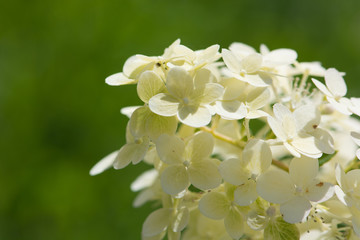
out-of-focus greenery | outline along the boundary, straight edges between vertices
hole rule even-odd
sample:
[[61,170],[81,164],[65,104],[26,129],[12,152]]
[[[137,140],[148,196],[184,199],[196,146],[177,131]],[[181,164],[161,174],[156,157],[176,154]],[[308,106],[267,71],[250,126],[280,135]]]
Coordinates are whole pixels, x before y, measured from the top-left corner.
[[273,49],[284,47],[295,49],[298,53],[300,61],[321,61],[325,67],[334,67],[347,73],[346,78],[349,87],[348,96],[360,96],[360,0],[340,1],[336,0],[302,1],[275,0],[226,0],[222,1],[196,0],[163,1],[155,0],[50,0],[0,1],[0,197],[0,239],[50,240],[140,239],[141,225],[153,207],[151,203],[139,209],[133,209],[131,205],[136,194],[130,191],[129,185],[147,166],[142,164],[117,171],[110,170],[98,176],[90,177],[88,171],[101,158],[124,144],[127,118],[119,113],[120,108],[140,103],[134,86],[112,87],[106,85],[103,80],[109,75],[121,71],[125,60],[133,54],[160,55],[166,47],[176,39],[181,38],[183,44],[193,49],[201,49],[216,43],[226,48],[234,41],[241,41],[257,48],[263,42]]

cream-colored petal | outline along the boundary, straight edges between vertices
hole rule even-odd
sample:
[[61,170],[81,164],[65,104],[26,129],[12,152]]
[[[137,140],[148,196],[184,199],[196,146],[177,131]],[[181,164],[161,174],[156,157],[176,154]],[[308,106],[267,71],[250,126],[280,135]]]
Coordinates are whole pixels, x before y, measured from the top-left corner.
[[158,176],[158,171],[155,169],[151,169],[144,172],[139,176],[135,179],[135,181],[131,183],[130,188],[134,193],[143,189],[151,186],[157,178]]
[[135,79],[139,77],[139,76],[143,71],[150,70],[154,67],[155,63],[155,59],[142,55],[137,54],[139,55],[136,55],[132,56],[125,61],[123,68],[123,73],[131,79]]
[[257,73],[259,74],[247,74],[244,79],[245,79],[246,83],[247,82],[251,85],[257,87],[268,87],[271,83],[272,81],[270,76],[266,74]]
[[341,188],[345,188],[343,189],[347,190],[348,186],[346,179],[346,177],[345,173],[340,164],[337,163],[335,167],[335,175],[337,182]]
[[287,136],[284,130],[283,129],[282,125],[280,121],[270,116],[268,118],[267,116],[267,121],[270,127],[273,132],[281,141],[285,141],[287,140]]
[[296,109],[293,113],[294,119],[295,117],[296,124],[298,131],[303,130],[307,132],[312,132],[313,130],[317,128],[320,123],[321,115],[317,108],[311,104],[307,104],[300,107]]
[[205,216],[212,219],[217,220],[225,218],[228,214],[230,210],[230,204],[228,200],[224,194],[217,192],[210,192],[205,195],[200,199],[198,209],[199,207],[200,212]]
[[333,68],[331,68],[327,70],[324,77],[325,77],[326,86],[327,86],[329,90],[334,96],[343,97],[347,92],[347,87],[341,73],[339,72],[335,69]]
[[310,212],[311,208],[311,206],[310,202],[306,198],[299,196],[294,197],[285,203],[281,204],[280,207],[280,211],[283,215],[283,218],[286,222],[291,223],[298,223],[304,221]]
[[352,205],[348,203],[351,203],[347,200],[348,198],[341,188],[337,185],[335,185],[334,190],[335,193],[337,197],[344,205],[349,206],[347,205],[351,206]]
[[270,166],[272,162],[272,153],[269,146],[268,145],[265,141],[258,139],[251,139],[247,144],[244,149],[243,154],[243,159],[242,157],[243,165],[253,174],[258,175],[263,172],[270,167]]
[[233,53],[242,58],[250,54],[255,53],[256,53],[256,50],[252,47],[243,43],[237,42],[235,42],[231,44],[229,48]]
[[350,110],[355,114],[359,116],[360,116],[360,98],[358,98],[352,97],[350,101],[351,101],[351,103],[349,107]]
[[292,145],[287,142],[282,143],[284,144],[284,146],[294,157],[299,158],[301,157],[301,155],[297,149],[292,146]]
[[210,133],[201,131],[195,134],[189,141],[186,145],[186,150],[187,154],[192,162],[198,161],[202,161],[205,158],[209,157],[212,153],[212,152],[214,145],[214,141],[213,137]]
[[328,102],[330,103],[332,107],[333,107],[338,111],[343,114],[347,115],[351,115],[352,113],[349,109],[350,104],[348,99],[346,100],[345,98],[341,98],[339,101],[332,97],[327,97]]
[[131,162],[135,164],[139,163],[144,157],[149,147],[149,139],[147,138],[142,138],[144,139],[139,139],[137,143],[130,143],[126,144],[119,150],[118,155],[117,155],[113,165],[115,169],[121,169],[125,167]]
[[285,65],[289,65],[295,62],[297,57],[297,53],[294,50],[290,49],[278,49],[274,50],[264,56],[264,61],[263,65],[267,67],[275,67]]
[[222,117],[226,119],[236,119],[236,120],[244,118],[246,115],[247,117],[247,110],[244,104],[239,101],[235,100],[231,101],[217,101],[215,107],[216,105],[216,113]]
[[242,215],[236,210],[234,209],[233,208],[225,218],[224,221],[225,228],[227,233],[234,239],[239,239],[244,233],[244,221]]
[[312,79],[312,80],[315,85],[321,92],[327,96],[333,97],[333,95],[324,84],[317,80],[313,78]]
[[193,79],[190,75],[184,68],[180,67],[173,67],[168,73],[166,81],[166,86],[168,90],[171,95],[180,99],[191,96],[194,89],[194,86]]
[[257,182],[257,186],[256,188],[259,195],[266,200],[273,203],[278,203],[282,204],[288,201],[294,197],[295,187],[288,173],[278,170],[271,170],[264,173],[258,177]]
[[222,55],[223,60],[226,65],[230,70],[231,71],[235,73],[239,73],[241,71],[240,62],[232,52],[226,49],[222,49],[221,55]]
[[116,157],[118,154],[118,150],[109,154],[102,159],[93,166],[90,171],[90,175],[93,176],[94,176],[101,173],[106,170],[113,166],[114,160],[115,162]]
[[121,72],[119,73],[113,74],[106,78],[105,81],[108,85],[115,86],[125,85],[130,84],[135,84],[136,82],[136,80],[132,79],[130,79],[127,77]]
[[254,202],[257,199],[258,195],[256,189],[256,184],[254,180],[248,180],[243,184],[239,186],[238,185],[236,189],[234,192],[234,200],[238,205],[243,206],[247,206]]
[[360,133],[356,132],[351,132],[351,136],[355,143],[359,146],[360,146]]
[[158,138],[155,143],[156,143],[156,148],[158,155],[162,161],[168,164],[181,164],[184,160],[185,147],[185,143],[179,138],[177,136],[165,134],[161,134]]
[[257,72],[261,68],[263,60],[263,56],[257,53],[254,53],[247,56],[241,60],[241,70],[245,70],[245,72],[249,74]]
[[317,181],[316,183],[308,188],[308,192],[306,192],[306,198],[313,202],[318,203],[324,202],[331,198],[334,194],[334,186],[331,184],[330,183]]
[[190,185],[188,173],[183,165],[171,165],[165,169],[161,174],[160,179],[163,190],[168,194],[172,195],[176,195],[184,190]]
[[310,187],[317,175],[318,174],[319,166],[318,160],[303,156],[305,157],[298,158],[294,158],[291,162],[289,166],[289,173],[293,183],[299,187],[304,188]]
[[276,103],[273,107],[273,111],[275,116],[278,120],[282,120],[286,117],[284,116],[292,115],[292,112],[284,105],[280,103]]
[[187,225],[189,221],[189,217],[190,217],[189,211],[187,207],[181,207],[177,212],[173,219],[172,220],[171,224],[171,228],[173,232],[181,232]]
[[258,109],[262,107],[267,103],[269,102],[270,98],[270,92],[268,88],[256,88],[255,90],[251,91],[248,95],[246,99],[247,102],[249,107],[253,110],[254,110]]
[[221,80],[221,83],[224,87],[224,93],[222,97],[223,100],[233,100],[244,94],[244,92],[246,89],[248,85],[247,83],[239,80],[235,78],[229,78]]
[[209,110],[205,107],[200,106],[198,107],[186,106],[179,108],[178,116],[179,120],[183,123],[189,126],[197,128],[200,127],[205,126],[209,124],[211,120],[211,114]]
[[167,226],[168,227],[171,214],[171,209],[167,208],[161,208],[157,210],[156,210],[149,215],[146,219],[142,227],[142,235],[146,237],[151,237],[157,235],[166,230]]
[[324,153],[328,154],[332,154],[335,152],[334,147],[334,141],[330,133],[326,130],[320,128],[316,128],[314,132],[312,132],[312,134],[315,138],[315,144],[318,149]]
[[177,114],[179,106],[179,101],[170,95],[168,94],[163,93],[159,93],[151,98],[149,101],[149,107],[151,111],[159,115],[164,116],[173,116]]
[[220,84],[214,83],[207,83],[205,86],[204,92],[202,97],[201,100],[201,104],[203,104],[203,105],[212,103],[217,100],[222,96],[224,89]]
[[356,232],[357,237],[360,237],[360,212],[359,210],[355,208],[351,208],[352,215],[353,215],[351,219],[351,220],[353,227],[355,234]]
[[129,129],[132,136],[136,138],[140,138],[146,135],[147,135],[146,122],[147,119],[151,113],[150,109],[146,106],[144,106],[135,110],[131,116],[130,120],[129,121]]
[[189,167],[188,170],[189,177],[190,181],[195,187],[200,189],[202,190],[206,190],[215,188],[220,185],[222,179],[217,166],[212,161],[208,160],[203,160],[205,161],[200,161],[192,162]]
[[146,124],[145,126],[147,131],[147,135],[149,136],[152,141],[156,141],[157,138],[162,134],[166,134],[173,135],[175,132],[177,128],[177,124],[178,122],[176,116],[168,117],[161,116],[153,113],[151,113],[146,120]]
[[144,71],[140,76],[137,86],[137,92],[139,97],[143,102],[148,103],[149,100],[154,96],[159,93],[164,92],[166,88],[164,83],[161,79],[155,72],[151,71]]
[[229,183],[235,185],[239,185],[244,184],[251,175],[251,173],[245,170],[242,165],[240,160],[236,158],[232,158],[222,162],[219,166],[219,171],[224,180]]
[[302,136],[299,136],[293,139],[291,143],[291,144],[297,151],[306,156],[313,158],[318,158],[322,156],[322,151],[317,148],[316,143],[315,137],[308,135],[303,134]]
[[156,196],[154,192],[151,188],[149,188],[140,192],[135,198],[132,205],[135,209],[136,208],[143,206],[146,202],[157,199],[156,198]]

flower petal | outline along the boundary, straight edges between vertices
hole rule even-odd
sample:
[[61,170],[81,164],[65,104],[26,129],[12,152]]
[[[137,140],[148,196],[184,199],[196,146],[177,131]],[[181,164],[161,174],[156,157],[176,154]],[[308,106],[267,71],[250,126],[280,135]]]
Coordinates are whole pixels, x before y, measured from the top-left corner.
[[120,73],[116,73],[111,75],[105,79],[105,81],[108,85],[115,86],[131,84],[135,84],[136,82],[136,80],[132,79],[130,79],[127,77],[121,72]]
[[360,133],[356,132],[351,132],[351,136],[355,143],[359,146],[360,146]]
[[315,159],[307,157],[302,157],[300,158],[294,158],[291,162],[289,166],[289,173],[293,183],[299,187],[304,188],[309,187],[310,185],[316,177],[318,173],[319,168],[319,164],[317,159]]
[[301,136],[299,136],[293,139],[291,143],[291,144],[297,151],[306,156],[313,158],[318,158],[322,156],[322,151],[317,148],[316,143],[315,137],[314,137],[310,135],[304,134]]
[[219,171],[221,175],[224,179],[227,182],[233,185],[239,185],[244,184],[249,177],[250,173],[248,172],[243,168],[240,160],[236,158],[232,158],[221,162],[219,166]]
[[212,219],[217,220],[225,218],[228,214],[230,210],[230,204],[228,200],[224,194],[217,192],[210,192],[205,195],[200,199],[198,209],[199,207],[200,212],[207,217]]
[[292,115],[292,113],[285,105],[278,103],[277,103],[273,106],[273,111],[275,116],[278,120],[282,120],[286,117],[284,116]]
[[180,99],[183,99],[184,97],[188,97],[192,94],[194,87],[193,79],[190,75],[184,68],[180,67],[173,67],[168,73],[166,80],[166,86],[168,90],[171,95]]
[[189,211],[187,207],[182,207],[177,211],[176,215],[172,221],[172,231],[175,232],[181,232],[187,225],[189,221],[189,217],[190,217]]
[[311,208],[311,206],[310,202],[306,198],[298,196],[296,196],[285,203],[280,205],[280,211],[283,215],[283,218],[286,222],[291,223],[298,223],[304,221],[310,212]]
[[126,144],[120,149],[116,158],[113,165],[115,169],[121,169],[125,167],[131,162],[135,164],[139,163],[144,157],[149,147],[149,139],[144,137],[141,141],[140,139],[138,143],[128,143]]
[[209,157],[212,153],[213,148],[214,146],[214,142],[213,138],[211,134],[206,132],[201,131],[197,133],[189,140],[189,141],[186,146],[186,150],[187,154],[192,162],[204,160],[202,159]]
[[164,116],[173,116],[177,114],[178,110],[179,104],[178,100],[171,96],[171,95],[163,93],[159,93],[151,98],[149,101],[149,107],[151,111],[159,115]]
[[295,117],[296,124],[298,131],[303,130],[307,132],[311,132],[315,129],[316,129],[320,122],[321,115],[317,108],[312,105],[308,104],[297,108],[293,113],[294,119]]
[[234,192],[234,200],[238,205],[243,206],[247,206],[254,202],[257,199],[258,195],[256,189],[256,185],[255,181],[251,180],[248,180],[243,184],[239,186],[238,186]]
[[168,194],[173,195],[175,195],[186,189],[190,184],[189,181],[189,177],[187,172],[184,166],[182,165],[171,165],[165,169],[161,174],[160,179],[163,190]]
[[343,78],[340,72],[338,72],[335,68],[331,68],[327,70],[325,74],[325,79],[326,85],[331,93],[336,97],[344,97],[347,92],[347,87]]
[[161,79],[155,72],[151,71],[144,71],[140,76],[137,86],[137,92],[139,97],[143,102],[148,103],[149,100],[154,96],[159,93],[164,92],[165,88],[165,84],[164,83]]
[[264,64],[262,65],[269,67],[275,67],[283,65],[289,65],[293,63],[294,63],[297,58],[297,52],[291,49],[277,49],[275,50],[274,50],[264,56]]
[[286,141],[287,140],[287,136],[284,130],[283,129],[282,125],[280,121],[270,116],[268,118],[267,116],[267,121],[271,129],[276,136],[277,137],[282,141]]
[[254,54],[251,54],[242,59],[241,64],[241,65],[242,70],[246,70],[244,71],[249,74],[257,72],[261,68],[263,60],[263,56],[257,53],[252,53]]
[[333,97],[333,95],[324,84],[317,80],[313,78],[312,79],[312,80],[315,85],[321,92],[327,96]]
[[232,52],[226,49],[222,49],[222,50],[221,54],[224,62],[229,69],[231,71],[235,73],[239,73],[241,71],[240,62]]
[[306,195],[309,200],[316,203],[320,203],[326,201],[331,198],[334,194],[334,187],[332,184],[325,182],[320,182],[318,181],[317,183],[309,187]]
[[286,172],[278,170],[271,170],[262,174],[257,180],[257,186],[256,188],[259,195],[266,200],[273,203],[283,203],[288,201],[293,198],[295,189],[294,185],[291,180],[290,176]]
[[118,150],[109,154],[102,159],[93,166],[90,171],[90,175],[93,176],[94,176],[101,173],[106,170],[110,168],[113,164],[115,160],[118,153]]
[[155,143],[156,143],[156,148],[158,155],[162,161],[168,164],[181,164],[184,160],[185,147],[185,143],[179,138],[177,136],[165,134],[161,134],[158,138]]
[[142,189],[150,187],[158,177],[158,171],[155,169],[151,169],[144,172],[139,176],[136,178],[134,182],[132,182],[130,187],[133,192],[136,192],[142,190]]
[[188,169],[189,178],[191,183],[197,188],[198,188],[202,190],[206,190],[215,188],[220,185],[222,179],[217,167],[214,163],[209,160],[204,160],[206,161],[201,161],[191,162],[191,163]]
[[155,63],[154,59],[151,59],[153,58],[138,54],[133,56],[132,56],[125,61],[123,68],[123,73],[131,79],[135,79],[139,77],[140,74],[144,71],[152,69],[154,67]]
[[178,117],[181,122],[189,126],[197,128],[200,127],[205,126],[209,124],[211,120],[211,114],[209,110],[205,107],[199,106],[201,107],[194,107],[194,108],[190,106],[185,106],[181,108],[180,108],[178,113]]
[[272,153],[269,146],[268,145],[265,141],[258,139],[253,139],[249,141],[245,147],[243,152],[243,156],[242,160],[245,167],[253,174],[258,175],[263,172],[270,167],[270,166],[272,162]]
[[204,104],[209,104],[215,101],[221,97],[224,91],[224,87],[219,84],[215,83],[206,83],[204,91],[203,96],[201,100],[201,104],[206,105]]
[[142,235],[147,237],[151,237],[159,234],[163,231],[165,231],[168,226],[171,214],[171,209],[167,208],[161,208],[157,210],[156,210],[149,215],[146,219],[143,225],[142,230]]
[[176,128],[177,130],[177,124],[178,122],[176,116],[168,117],[161,116],[153,113],[151,113],[146,120],[146,124],[145,126],[147,131],[147,135],[149,136],[152,141],[156,141],[156,140],[160,135],[165,133],[170,135],[175,134]]
[[225,218],[224,221],[225,228],[227,233],[234,239],[239,239],[244,233],[244,221],[242,215],[236,210],[234,209],[233,208]]

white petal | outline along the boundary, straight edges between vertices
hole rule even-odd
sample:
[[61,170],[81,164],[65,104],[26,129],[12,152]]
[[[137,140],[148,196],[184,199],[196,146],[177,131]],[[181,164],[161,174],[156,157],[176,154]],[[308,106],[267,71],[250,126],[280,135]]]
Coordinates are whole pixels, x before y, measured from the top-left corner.
[[168,73],[166,81],[166,86],[170,94],[173,96],[181,99],[185,97],[189,97],[192,94],[194,87],[193,79],[185,69],[181,67],[173,67]]
[[110,168],[113,164],[118,153],[118,150],[109,154],[102,159],[93,166],[90,171],[90,175],[93,176],[94,176],[101,173],[106,170]]
[[148,187],[150,187],[154,182],[158,176],[158,171],[155,169],[151,169],[142,173],[141,175],[136,178],[134,182],[132,182],[130,187],[133,192],[136,192]]
[[334,189],[337,197],[344,205],[349,205],[347,199],[346,201],[347,197],[346,195],[340,187],[336,185]]
[[155,60],[150,57],[149,57],[142,55],[134,55],[127,59],[124,64],[123,69],[123,73],[130,78],[133,79],[137,78],[141,72],[152,69],[155,63]]
[[351,209],[353,215],[351,220],[353,227],[355,234],[356,232],[357,237],[360,237],[360,211],[356,209]]
[[142,191],[135,197],[135,198],[132,205],[133,205],[134,208],[137,208],[143,205],[147,202],[155,199],[155,195],[153,190],[149,188]]
[[175,195],[186,189],[190,184],[189,181],[189,177],[187,172],[184,166],[182,165],[172,165],[168,167],[162,172],[162,173],[160,177],[161,183],[163,189],[166,193],[171,195]]
[[318,174],[319,164],[317,159],[315,159],[307,157],[304,157],[300,158],[294,158],[291,162],[289,166],[289,173],[292,180],[298,187],[304,188],[309,187]]
[[350,106],[348,98],[346,101],[344,98],[339,99],[341,100],[339,101],[338,101],[332,97],[327,97],[328,102],[338,111],[346,115],[351,115],[352,113],[351,111],[350,113],[349,106]]
[[222,99],[225,100],[233,100],[237,98],[241,95],[242,95],[245,89],[247,88],[248,84],[235,78],[230,78],[222,80],[221,84],[225,87],[224,93]]
[[351,132],[351,136],[355,143],[359,146],[360,146],[360,133],[356,132]]
[[314,132],[311,134],[316,138],[315,141],[316,147],[324,153],[329,154],[333,154],[335,150],[334,149],[334,141],[331,135],[328,131],[325,130],[320,128],[316,128]]
[[131,116],[135,110],[141,107],[142,106],[128,106],[130,107],[125,107],[120,110],[121,114],[122,114],[128,117],[129,118],[131,118]]
[[173,116],[177,114],[178,110],[179,104],[178,100],[168,94],[160,93],[151,98],[149,101],[149,107],[151,111],[159,115],[164,116]]
[[257,53],[253,53],[245,57],[241,62],[241,68],[246,71],[245,72],[249,74],[257,72],[261,68],[263,60],[263,56]]
[[272,80],[271,79],[268,75],[264,75],[260,73],[258,74],[247,74],[244,79],[245,79],[246,83],[247,82],[253,86],[258,87],[268,87],[271,83]]
[[258,139],[251,139],[247,144],[244,149],[243,154],[243,158],[242,158],[244,166],[252,173],[256,175],[258,175],[263,172],[270,167],[270,166],[272,162],[272,153],[267,143],[262,140]]
[[223,60],[226,65],[231,71],[235,73],[239,73],[241,69],[240,66],[240,62],[232,52],[226,49],[222,49],[222,52],[221,52]]
[[147,131],[147,135],[149,136],[152,141],[156,141],[157,138],[162,134],[167,134],[171,135],[176,133],[175,132],[177,128],[177,124],[178,122],[176,116],[168,117],[161,116],[153,113],[151,113],[148,117],[146,121],[146,125],[145,126]]
[[247,102],[249,107],[254,110],[263,107],[270,99],[270,91],[267,89],[269,88],[256,88],[255,90],[251,91],[248,95],[246,99]]
[[247,111],[245,105],[239,101],[235,100],[233,101],[217,101],[216,104],[216,110],[217,114],[218,114],[224,118],[229,119],[241,119],[245,117],[247,113]]
[[206,161],[200,161],[192,162],[189,167],[188,170],[189,178],[191,183],[197,188],[198,188],[202,190],[206,190],[215,188],[220,185],[222,179],[217,167],[214,163],[209,160],[204,160]]
[[169,222],[171,213],[171,209],[167,208],[163,208],[156,210],[149,215],[146,219],[143,225],[142,230],[142,235],[147,237],[151,237],[161,233],[163,231],[168,227]]
[[172,220],[172,231],[175,232],[181,232],[187,225],[189,221],[189,211],[187,207],[183,207],[179,209],[175,217],[176,218]]
[[200,127],[205,126],[209,124],[211,120],[211,114],[209,110],[205,107],[200,106],[196,108],[185,106],[181,108],[180,108],[178,113],[178,117],[181,122],[189,126],[197,128]]
[[351,104],[349,108],[353,113],[359,116],[360,116],[360,98],[356,98],[352,97],[351,100]]
[[[131,116],[129,123],[128,122],[130,132],[133,138],[140,138],[146,135],[147,135],[146,122],[146,121],[151,113],[150,109],[146,106],[143,106],[136,109]],[[128,136],[127,138],[127,142],[129,142],[128,140]]]
[[360,160],[360,150],[359,148],[356,152],[356,155],[359,160]]
[[297,151],[306,156],[313,158],[318,158],[322,156],[322,154],[321,150],[318,149],[316,145],[316,141],[314,137],[310,135],[305,135],[304,133],[303,137],[297,137],[292,140],[291,144]]
[[249,177],[250,173],[246,171],[245,170],[242,166],[240,160],[236,158],[232,158],[224,161],[219,165],[219,171],[221,175],[224,179],[227,182],[234,185],[240,185],[245,183],[245,182]]
[[256,53],[256,50],[252,47],[243,43],[235,42],[231,44],[229,48],[233,53],[242,58],[250,54],[255,53]]
[[148,103],[149,99],[151,98],[157,94],[162,92],[166,89],[164,83],[161,79],[155,72],[151,71],[144,71],[140,76],[137,86],[137,92],[139,97],[143,102]]
[[234,192],[234,201],[241,206],[247,206],[249,205],[257,199],[258,195],[256,189],[256,185],[255,181],[251,180],[247,181],[246,182],[246,183],[239,186],[238,186]]
[[325,74],[325,81],[328,88],[331,93],[335,96],[344,97],[347,91],[347,87],[343,78],[341,74],[336,69],[332,68],[331,68],[327,70]]
[[301,156],[301,155],[296,148],[295,148],[287,142],[282,143],[284,144],[284,146],[290,153],[291,154],[295,157],[300,158]]
[[333,95],[324,84],[317,80],[313,78],[312,79],[312,80],[315,85],[321,92],[327,96],[333,97]]
[[148,149],[149,145],[149,140],[145,138],[144,139],[138,143],[130,143],[126,144],[119,150],[118,155],[117,155],[113,165],[115,169],[121,169],[125,167],[131,162],[135,164],[139,163],[144,157]]
[[308,104],[300,107],[296,109],[293,113],[294,119],[295,117],[296,125],[298,130],[304,130],[307,132],[312,132],[319,125],[321,116],[320,112],[318,111],[316,107],[310,104]]
[[223,88],[220,84],[214,83],[207,83],[205,86],[205,88],[202,99],[201,98],[201,103],[205,105],[205,104],[209,104],[219,99],[222,95],[224,91],[224,86]]
[[108,85],[115,86],[130,84],[132,84],[136,83],[136,80],[132,79],[130,79],[127,77],[121,72],[119,73],[118,73],[111,75],[105,79],[105,81]]
[[270,127],[273,132],[281,141],[285,141],[287,140],[287,136],[283,129],[282,125],[280,121],[270,116],[268,118],[267,116],[267,121]]
[[284,116],[292,115],[291,111],[284,105],[279,103],[277,103],[273,106],[273,111],[275,116],[278,120],[282,120],[286,117]]
[[225,216],[224,223],[226,230],[226,232],[234,239],[239,239],[244,233],[244,223],[242,215],[236,210],[234,209],[232,209],[226,217]]
[[294,195],[295,188],[290,178],[289,174],[283,171],[277,170],[271,170],[264,173],[258,178],[257,183],[257,191],[260,196],[266,200],[273,203],[282,203],[286,202],[291,199]]
[[214,146],[214,142],[213,138],[211,134],[206,132],[201,131],[197,133],[196,133],[189,141],[186,146],[186,151],[192,162],[204,160],[202,159],[209,157],[211,154]]
[[172,135],[164,134],[160,136],[159,136],[155,143],[156,143],[156,148],[158,155],[162,161],[168,164],[180,164],[184,161],[183,156],[184,158],[185,148],[185,144],[181,139],[176,136]]
[[306,196],[309,200],[316,203],[320,203],[326,201],[331,198],[334,194],[334,187],[332,184],[325,182],[319,182],[318,180],[318,183],[309,187]]
[[346,177],[345,173],[340,164],[336,164],[335,169],[335,176],[338,183],[341,188],[343,188],[347,189]]
[[310,212],[311,208],[311,206],[310,202],[306,198],[298,196],[296,196],[290,200],[285,203],[280,205],[280,211],[283,215],[283,218],[286,222],[291,223],[298,223],[304,221]]
[[229,212],[230,208],[230,204],[228,200],[224,194],[217,192],[210,192],[205,195],[200,199],[198,208],[202,214],[209,218],[217,220],[225,218]]
[[264,56],[264,66],[271,67],[275,67],[283,65],[289,65],[293,63],[294,63],[297,58],[297,54],[294,50],[290,49],[278,49],[274,50]]

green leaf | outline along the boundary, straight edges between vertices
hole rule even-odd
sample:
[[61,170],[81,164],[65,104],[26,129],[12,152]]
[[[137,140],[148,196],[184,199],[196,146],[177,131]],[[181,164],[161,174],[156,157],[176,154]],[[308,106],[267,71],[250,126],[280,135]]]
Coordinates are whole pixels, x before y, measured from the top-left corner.
[[332,157],[336,155],[337,153],[337,151],[336,151],[332,154],[323,154],[322,157],[321,156],[318,160],[319,162],[319,166],[321,166],[332,159]]
[[286,222],[281,218],[283,217],[278,217],[270,222],[264,230],[264,239],[269,240],[296,240],[300,239],[300,233],[298,229],[295,224],[291,224]]

